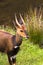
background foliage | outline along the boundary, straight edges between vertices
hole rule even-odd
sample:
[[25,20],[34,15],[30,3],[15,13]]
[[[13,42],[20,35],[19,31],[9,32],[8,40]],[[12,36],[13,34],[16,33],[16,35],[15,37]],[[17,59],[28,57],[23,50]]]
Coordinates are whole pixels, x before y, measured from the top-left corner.
[[26,15],[26,19],[25,17],[27,25],[28,32],[29,30],[30,39],[32,42],[37,43],[40,45],[43,45],[43,14],[42,16],[43,12],[43,9],[41,9],[41,6],[38,12],[37,8],[33,8],[35,9],[33,11],[31,7],[30,12],[29,10],[27,14]]

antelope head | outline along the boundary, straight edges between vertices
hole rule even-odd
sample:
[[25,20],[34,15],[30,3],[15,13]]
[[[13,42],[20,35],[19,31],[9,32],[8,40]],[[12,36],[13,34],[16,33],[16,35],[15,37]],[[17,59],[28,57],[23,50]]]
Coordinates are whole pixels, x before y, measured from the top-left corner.
[[[19,34],[21,36],[27,38],[25,39],[29,38],[28,33],[27,35],[27,30],[23,19],[20,13],[19,15],[19,19],[18,21],[17,17],[15,13],[15,22],[13,21],[14,24],[16,28],[17,32],[17,34]],[[15,23],[16,21],[16,25]]]

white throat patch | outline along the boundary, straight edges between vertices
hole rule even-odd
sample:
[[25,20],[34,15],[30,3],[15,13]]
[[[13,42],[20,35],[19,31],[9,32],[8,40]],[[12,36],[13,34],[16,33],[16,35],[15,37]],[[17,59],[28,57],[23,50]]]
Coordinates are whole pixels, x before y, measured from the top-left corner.
[[14,46],[15,49],[19,47],[18,46]]

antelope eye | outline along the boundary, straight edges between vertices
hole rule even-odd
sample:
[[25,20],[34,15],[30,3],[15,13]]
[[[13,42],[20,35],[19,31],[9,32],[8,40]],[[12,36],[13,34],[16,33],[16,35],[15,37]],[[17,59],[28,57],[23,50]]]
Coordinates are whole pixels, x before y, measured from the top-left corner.
[[23,32],[23,30],[19,30],[22,32]]

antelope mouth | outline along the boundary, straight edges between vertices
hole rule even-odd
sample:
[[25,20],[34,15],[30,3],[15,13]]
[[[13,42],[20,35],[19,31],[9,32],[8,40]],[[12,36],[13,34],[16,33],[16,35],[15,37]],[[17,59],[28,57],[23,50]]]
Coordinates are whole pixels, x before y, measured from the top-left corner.
[[26,36],[26,39],[29,39],[29,36]]

